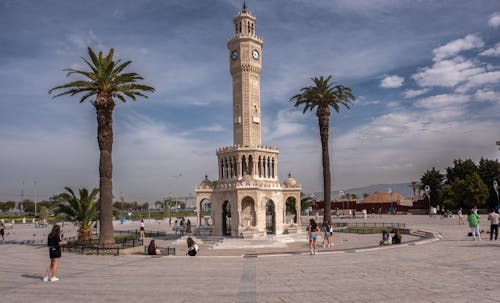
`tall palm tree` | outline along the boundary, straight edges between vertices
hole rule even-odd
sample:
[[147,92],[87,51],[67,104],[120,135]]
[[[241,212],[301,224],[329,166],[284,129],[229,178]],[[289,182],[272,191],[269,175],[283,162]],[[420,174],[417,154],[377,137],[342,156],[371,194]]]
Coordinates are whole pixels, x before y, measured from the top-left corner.
[[329,135],[330,107],[339,113],[340,105],[350,108],[350,106],[355,99],[350,88],[340,85],[335,85],[329,82],[333,76],[329,75],[326,79],[322,76],[313,78],[314,86],[310,86],[302,88],[299,93],[291,98],[290,101],[295,101],[294,107],[304,106],[303,113],[309,110],[311,111],[316,108],[316,113],[319,123],[320,134],[322,149],[323,183],[324,201],[324,220],[331,220],[331,181],[328,140]]
[[79,197],[77,197],[72,189],[68,187],[64,187],[67,192],[59,194],[58,198],[52,207],[55,214],[62,214],[64,218],[78,225],[78,242],[90,242],[92,239],[92,224],[98,219],[98,203],[96,202],[96,198],[99,191],[96,187],[89,193],[86,188],[79,189]]
[[100,197],[100,241],[104,246],[109,247],[114,246],[112,218],[113,214],[112,175],[112,152],[113,136],[112,115],[115,104],[115,98],[126,103],[126,96],[135,101],[136,96],[147,97],[143,92],[154,92],[154,88],[137,83],[142,77],[136,73],[122,73],[131,61],[121,63],[121,59],[113,60],[114,49],[110,50],[105,57],[101,51],[97,56],[89,46],[88,53],[91,61],[82,58],[91,71],[84,71],[72,69],[66,69],[68,76],[75,74],[83,76],[85,80],[78,80],[57,86],[49,90],[49,94],[54,91],[63,90],[52,98],[67,95],[75,95],[81,93],[85,94],[80,98],[80,103],[95,96],[90,102],[96,109],[98,128],[98,143],[100,152],[99,173],[100,181],[99,185]]
[[413,198],[415,199],[416,196],[416,192],[419,187],[419,183],[416,181],[412,181],[409,185],[410,189],[411,188],[413,192]]

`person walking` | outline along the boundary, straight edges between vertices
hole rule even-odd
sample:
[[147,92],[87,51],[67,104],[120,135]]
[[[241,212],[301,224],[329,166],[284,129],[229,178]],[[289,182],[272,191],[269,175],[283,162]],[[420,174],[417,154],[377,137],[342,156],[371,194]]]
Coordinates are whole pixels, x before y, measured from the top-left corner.
[[479,223],[479,216],[473,209],[468,212],[467,222],[468,220],[469,225],[473,238],[474,242],[477,238],[477,240],[481,240],[480,234]]
[[310,222],[308,228],[308,237],[309,241],[310,255],[316,254],[316,242],[317,234],[320,230],[316,223],[314,219],[310,219]]
[[191,234],[192,232],[191,223],[190,219],[188,219],[186,225],[186,234]]
[[[48,236],[48,240],[47,243],[49,247],[50,264],[47,269],[43,278],[43,281],[46,282],[50,280],[52,282],[60,280],[56,276],[58,268],[59,260],[61,256],[61,245],[66,244],[66,242],[62,240],[62,235],[60,226],[56,224],[52,229]],[[50,274],[50,279],[48,278]]]
[[459,208],[459,210],[457,212],[458,217],[459,225],[465,225],[464,218],[463,220],[463,215],[462,208]]
[[2,241],[4,241],[4,237],[5,229],[4,221],[2,218],[0,221],[0,234],[2,238]]
[[323,248],[327,247],[330,248],[331,246],[331,237],[332,227],[330,222],[328,221],[330,220],[326,220],[323,224],[322,229],[324,234],[323,243]]
[[144,239],[145,233],[145,226],[144,221],[145,220],[141,219],[140,228],[140,238],[143,239]]
[[496,210],[492,209],[490,214],[488,215],[488,219],[490,222],[490,241],[493,240],[493,233],[496,241],[498,237],[498,231],[499,217],[498,210]]

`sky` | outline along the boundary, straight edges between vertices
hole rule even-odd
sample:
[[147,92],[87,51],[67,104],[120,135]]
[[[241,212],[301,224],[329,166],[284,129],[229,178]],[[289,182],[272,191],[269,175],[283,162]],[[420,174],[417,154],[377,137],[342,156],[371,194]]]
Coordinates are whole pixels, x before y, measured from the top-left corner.
[[[330,155],[334,190],[384,183],[416,182],[427,169],[434,167],[443,170],[456,159],[499,158],[500,153],[495,143],[500,137],[500,1],[436,0],[247,0],[247,6],[256,17],[256,34],[263,38],[261,86],[262,144],[280,148],[278,175],[282,183],[290,172],[306,193],[322,191],[321,149],[317,118],[314,112],[304,114],[288,100],[302,88],[312,84],[311,77],[333,75],[334,83],[350,87],[357,99],[351,109],[331,114]],[[209,180],[217,180],[216,148],[232,145],[232,88],[227,41],[234,33],[232,19],[242,7],[241,0],[121,0],[112,1],[0,0],[0,201],[27,199],[40,200],[64,191],[64,187],[98,187],[98,166],[97,127],[95,110],[89,102],[80,104],[78,97],[51,98],[49,88],[78,79],[66,77],[65,68],[86,69],[82,57],[87,57],[87,47],[106,52],[113,47],[117,58],[133,61],[127,70],[139,73],[157,91],[146,99],[117,104],[114,111],[113,179],[114,195],[129,201],[154,201],[167,197],[189,196],[207,173]]]

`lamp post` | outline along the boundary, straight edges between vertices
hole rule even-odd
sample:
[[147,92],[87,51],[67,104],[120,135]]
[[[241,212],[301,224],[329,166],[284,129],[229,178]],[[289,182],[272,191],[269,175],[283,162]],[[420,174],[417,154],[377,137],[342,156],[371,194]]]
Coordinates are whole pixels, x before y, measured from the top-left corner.
[[428,199],[429,209],[429,215],[431,215],[431,203],[430,194],[431,190],[429,185],[425,185],[424,189],[425,191],[425,193]]
[[[493,182],[493,189],[495,190],[497,197],[497,209],[500,209],[499,194],[499,186],[497,181],[495,179]],[[500,142],[500,141],[498,142],[499,144]]]
[[394,214],[393,204],[392,193],[392,188],[389,187],[387,190],[387,192],[390,196],[391,204],[391,214]]
[[344,200],[343,199],[344,195],[344,191],[340,190],[339,193],[339,197],[342,201],[343,213],[345,212]]
[[35,215],[35,219],[37,216],[37,204],[36,189],[36,181],[32,182],[34,183],[34,201]]

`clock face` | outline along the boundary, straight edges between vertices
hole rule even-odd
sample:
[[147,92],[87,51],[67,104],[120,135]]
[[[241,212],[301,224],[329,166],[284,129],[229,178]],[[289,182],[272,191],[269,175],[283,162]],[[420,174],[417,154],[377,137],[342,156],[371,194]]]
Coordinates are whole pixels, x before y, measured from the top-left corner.
[[237,59],[239,54],[238,55],[238,50],[233,50],[231,54],[231,58],[232,60],[236,60]]
[[252,53],[252,55],[253,59],[258,60],[260,56],[259,52],[257,50],[253,50]]

